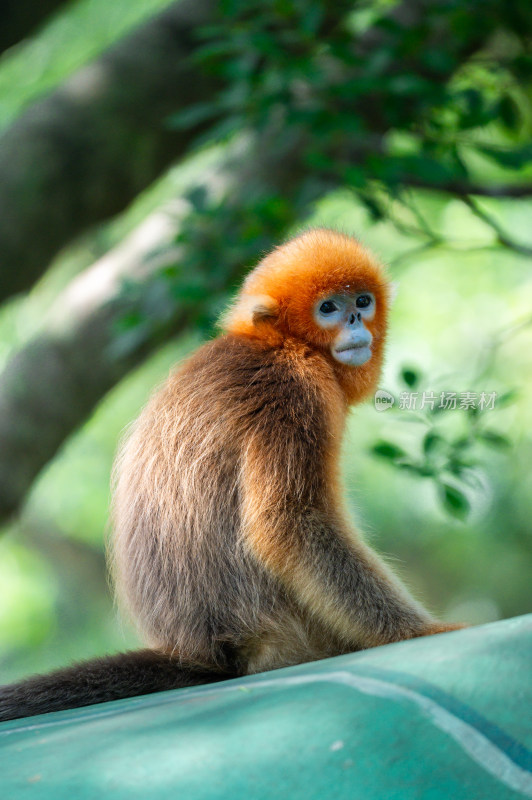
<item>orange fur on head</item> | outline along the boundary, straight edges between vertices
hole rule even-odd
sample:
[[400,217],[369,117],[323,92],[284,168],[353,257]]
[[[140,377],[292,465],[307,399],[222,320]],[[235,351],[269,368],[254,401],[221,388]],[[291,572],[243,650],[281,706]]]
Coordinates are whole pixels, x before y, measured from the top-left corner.
[[[349,403],[359,402],[374,391],[380,373],[387,322],[390,288],[384,269],[360,243],[351,237],[332,230],[320,228],[307,231],[278,247],[263,259],[247,278],[233,307],[223,320],[222,326],[227,332],[257,338],[269,345],[281,344],[292,338],[303,342],[324,354],[333,365],[336,375]],[[336,331],[322,329],[314,322],[313,311],[317,301],[333,294],[358,293],[364,291],[372,292],[376,301],[376,314],[366,325],[373,336],[372,357],[366,364],[356,367],[342,365],[332,358],[329,348]]]

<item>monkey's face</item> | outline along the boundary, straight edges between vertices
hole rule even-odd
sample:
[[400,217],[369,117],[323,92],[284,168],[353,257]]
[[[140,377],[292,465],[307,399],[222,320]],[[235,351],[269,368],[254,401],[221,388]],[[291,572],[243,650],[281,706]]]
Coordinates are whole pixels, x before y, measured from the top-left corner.
[[385,271],[366,249],[353,238],[325,229],[316,229],[304,233],[272,251],[248,276],[238,299],[224,321],[224,327],[229,332],[254,337],[269,346],[276,347],[295,340],[306,345],[305,354],[314,349],[332,362],[335,376],[344,391],[349,403],[359,402],[373,391],[378,382],[386,333],[390,290]]
[[340,363],[350,367],[361,366],[369,361],[372,355],[372,349],[373,336],[367,325],[375,318],[376,304],[375,296],[370,291],[361,291],[354,294],[332,294],[317,301],[314,307],[313,314],[314,320],[320,329],[329,332],[332,336],[330,351],[334,359]]

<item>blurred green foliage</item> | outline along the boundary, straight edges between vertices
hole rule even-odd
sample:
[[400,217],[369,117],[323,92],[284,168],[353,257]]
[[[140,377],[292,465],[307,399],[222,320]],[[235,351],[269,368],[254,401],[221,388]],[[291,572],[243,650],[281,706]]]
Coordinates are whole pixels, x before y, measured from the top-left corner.
[[[281,117],[287,139],[291,130],[304,130],[307,135],[302,159],[315,174],[334,174],[340,184],[352,187],[375,219],[386,215],[378,189],[383,188],[409,206],[405,185],[457,186],[478,174],[474,164],[490,161],[504,174],[532,169],[530,80],[532,76],[532,56],[529,50],[530,6],[523,0],[509,4],[464,0],[422,5],[419,17],[392,12],[400,4],[384,0],[330,3],[300,0],[225,0],[223,21],[201,32],[207,43],[196,52],[199,65],[226,77],[226,86],[211,103],[203,103],[174,116],[172,124],[185,126],[205,117],[216,121],[205,137],[217,140],[231,132],[268,127],[275,116]],[[473,50],[490,23],[490,14],[500,17],[499,39],[486,51],[467,61],[467,53]]]
[[4,54],[0,60],[0,129],[4,128],[30,102],[63,82],[76,69],[95,57],[133,27],[169,4],[171,0],[132,0],[109,3],[104,0],[78,0],[54,15],[36,36],[24,40]]
[[[136,311],[117,329],[117,347],[162,332],[177,303],[190,322],[191,336],[163,348],[110,394],[37,481],[21,517],[0,540],[0,636],[2,679],[135,642],[133,631],[119,626],[102,578],[110,467],[117,438],[173,363],[213,332],[217,317],[243,274],[273,242],[307,224],[332,226],[360,237],[389,267],[400,288],[392,313],[387,360],[380,387],[396,400],[390,409],[379,412],[371,402],[353,412],[344,451],[345,486],[354,515],[372,543],[391,558],[410,585],[443,617],[478,622],[531,611],[532,427],[532,276],[530,270],[532,201],[517,191],[532,176],[530,14],[529,3],[455,1],[429,6],[439,23],[424,18],[411,29],[389,15],[399,6],[392,0],[332,4],[302,0],[223,1],[223,18],[198,34],[197,68],[213,70],[226,80],[219,97],[174,115],[167,124],[184,128],[202,119],[211,123],[197,142],[198,157],[138,199],[143,209],[183,188],[182,174],[187,171],[190,213],[177,242],[183,257],[136,298]],[[94,1],[70,5],[48,29],[0,63],[0,122],[123,32],[124,28],[164,2],[115,3],[112,10]],[[284,192],[275,191],[264,176],[235,193],[212,196],[204,180],[212,171],[212,145],[229,146],[239,137],[268,134],[273,128],[279,148],[301,141],[295,160],[300,179]],[[110,246],[138,219],[138,208],[65,253],[28,299],[14,303],[0,314],[0,352],[7,353],[37,328],[54,292],[97,253]],[[401,393],[497,393],[494,409],[401,408]],[[488,48],[469,60],[466,55],[493,15],[501,22]],[[54,30],[76,26],[77,36],[65,37],[59,59]],[[96,22],[78,27],[82,8],[90,9]],[[14,81],[22,53],[30,69]],[[467,193],[474,186],[492,189],[493,197]],[[429,34],[435,27],[444,32],[436,44]],[[53,70],[45,74],[40,66],[57,58]]]

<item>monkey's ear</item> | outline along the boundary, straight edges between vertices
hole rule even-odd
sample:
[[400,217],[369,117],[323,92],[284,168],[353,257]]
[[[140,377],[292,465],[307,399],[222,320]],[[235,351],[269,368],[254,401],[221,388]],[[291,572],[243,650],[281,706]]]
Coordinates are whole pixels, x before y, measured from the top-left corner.
[[279,310],[277,302],[270,295],[250,295],[241,296],[237,301],[236,304],[223,315],[220,321],[221,328],[230,331],[238,332],[260,324],[262,322],[274,321],[278,318]]
[[259,324],[260,322],[273,321],[278,318],[279,308],[277,302],[271,296],[265,295],[257,295],[248,298],[250,316],[253,324]]
[[396,281],[391,281],[388,285],[388,303],[391,307],[395,301],[397,297],[399,290],[399,283]]

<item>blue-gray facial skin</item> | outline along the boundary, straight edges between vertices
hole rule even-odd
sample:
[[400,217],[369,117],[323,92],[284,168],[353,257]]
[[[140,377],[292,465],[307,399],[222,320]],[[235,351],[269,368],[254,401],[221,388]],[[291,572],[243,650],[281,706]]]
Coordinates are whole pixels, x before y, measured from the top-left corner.
[[331,345],[331,354],[338,362],[348,366],[360,366],[366,363],[371,357],[372,334],[364,324],[375,316],[376,302],[372,293],[368,291],[362,291],[355,294],[336,294],[321,298],[314,307],[314,319],[318,326],[326,330],[339,329]]

